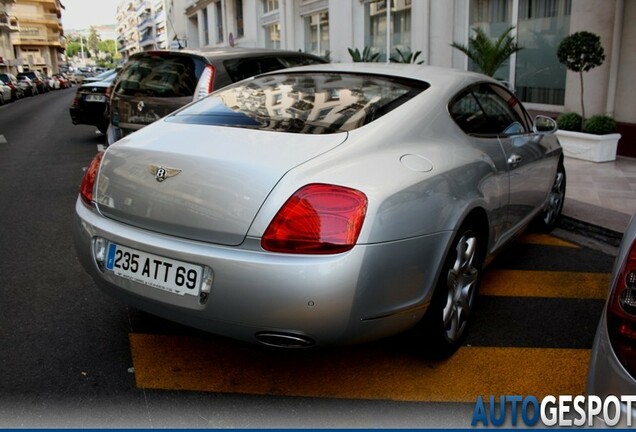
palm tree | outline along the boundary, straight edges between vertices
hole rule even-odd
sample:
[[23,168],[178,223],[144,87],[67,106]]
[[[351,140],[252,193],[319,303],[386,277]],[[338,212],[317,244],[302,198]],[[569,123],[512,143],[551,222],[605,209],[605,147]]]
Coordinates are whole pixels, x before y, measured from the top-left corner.
[[489,37],[483,29],[476,27],[472,29],[476,35],[468,41],[468,46],[455,42],[450,45],[461,51],[485,74],[492,77],[505,61],[513,54],[522,49],[514,40],[514,37],[510,35],[514,27],[509,27],[498,39],[494,40]]

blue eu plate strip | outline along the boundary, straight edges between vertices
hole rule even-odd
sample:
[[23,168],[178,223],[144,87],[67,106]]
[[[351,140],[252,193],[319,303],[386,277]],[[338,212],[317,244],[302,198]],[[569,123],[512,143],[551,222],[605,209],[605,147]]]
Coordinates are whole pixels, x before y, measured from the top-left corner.
[[117,248],[117,244],[110,244],[108,253],[107,257],[106,268],[113,271],[115,254]]

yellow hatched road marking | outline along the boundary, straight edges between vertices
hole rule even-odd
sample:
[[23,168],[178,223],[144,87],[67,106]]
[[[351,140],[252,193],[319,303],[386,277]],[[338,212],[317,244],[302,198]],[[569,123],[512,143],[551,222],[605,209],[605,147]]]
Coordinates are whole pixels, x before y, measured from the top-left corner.
[[524,234],[520,237],[518,241],[522,243],[543,245],[550,246],[556,246],[572,248],[580,248],[580,246],[574,243],[564,240],[558,238],[554,236],[548,234],[538,233],[533,233],[529,232]]
[[527,297],[570,298],[593,299],[605,299],[609,288],[610,273],[590,273],[546,271],[511,270],[487,269],[484,273],[480,289],[480,294],[494,296]]
[[130,339],[137,386],[141,388],[267,395],[435,402],[475,402],[477,396],[512,394],[533,395],[539,398],[551,394],[582,394],[585,388],[586,374],[590,351],[578,349],[463,347],[448,360],[436,362],[424,360],[418,356],[376,344],[333,350],[309,351],[271,351],[247,344],[220,338],[200,338],[189,336],[130,334]]

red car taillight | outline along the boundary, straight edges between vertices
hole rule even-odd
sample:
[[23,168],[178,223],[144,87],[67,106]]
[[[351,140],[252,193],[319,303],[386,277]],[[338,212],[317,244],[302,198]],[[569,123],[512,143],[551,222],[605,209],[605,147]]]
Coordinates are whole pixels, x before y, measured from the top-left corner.
[[203,71],[198,83],[197,87],[195,90],[193,100],[195,101],[204,97],[211,93],[214,87],[215,73],[215,68],[211,65],[207,65]]
[[282,207],[275,216],[264,234],[261,242],[263,249],[274,252],[305,254],[327,254],[344,252],[353,248],[359,236],[366,213],[367,205],[367,199],[364,193],[356,190],[344,187],[324,184],[310,184],[297,191]]
[[81,184],[80,190],[80,194],[85,204],[92,207],[93,193],[94,185],[104,152],[99,152],[94,158],[86,171]]
[[632,376],[636,378],[636,239],[632,244],[620,269],[618,276],[610,294],[607,313],[607,322],[610,341],[617,356],[621,363]]

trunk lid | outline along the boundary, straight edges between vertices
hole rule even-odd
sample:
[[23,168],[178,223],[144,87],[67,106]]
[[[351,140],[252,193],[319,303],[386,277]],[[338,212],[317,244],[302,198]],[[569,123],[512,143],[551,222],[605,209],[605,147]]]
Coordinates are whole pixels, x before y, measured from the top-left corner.
[[95,199],[99,211],[107,217],[141,228],[169,235],[232,246],[242,243],[253,220],[269,193],[285,173],[302,163],[334,148],[346,140],[347,134],[314,135],[289,133],[162,122],[162,127],[143,129],[110,147],[104,156],[98,178]]

